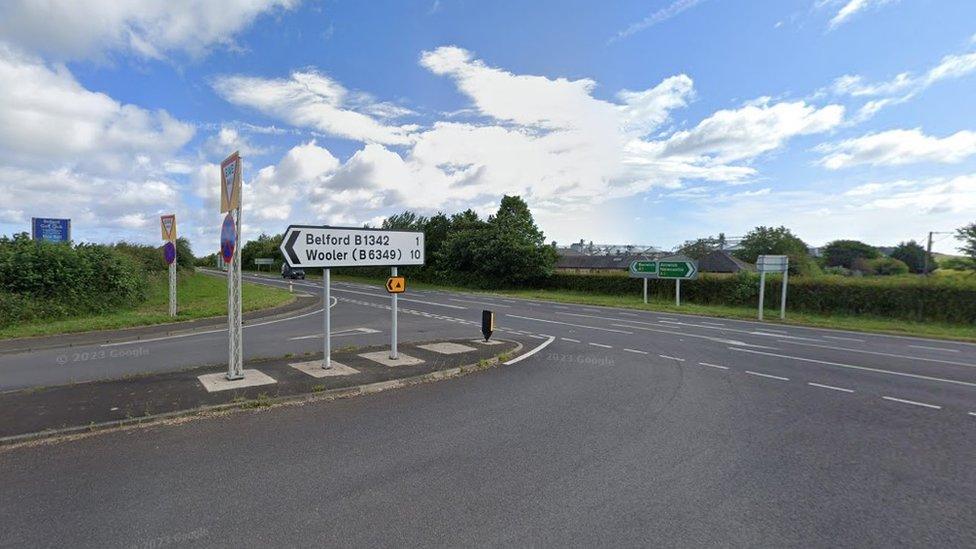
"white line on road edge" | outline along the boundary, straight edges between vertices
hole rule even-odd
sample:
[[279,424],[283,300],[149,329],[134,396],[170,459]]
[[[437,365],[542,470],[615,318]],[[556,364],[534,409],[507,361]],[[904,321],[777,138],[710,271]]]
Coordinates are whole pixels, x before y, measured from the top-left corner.
[[729,368],[725,366],[714,364],[702,362],[697,363],[703,366],[720,369],[724,370],[728,370]]
[[853,352],[898,358],[931,362],[970,367],[976,367],[976,364],[938,359],[888,353],[883,352],[830,346],[826,345],[822,345],[789,341],[778,341],[781,343],[788,343],[796,345],[821,348],[836,350]]
[[[405,301],[443,307],[466,310],[468,308],[462,306],[447,304],[426,301],[402,297],[398,297],[398,301]],[[387,299],[389,295],[385,294],[381,294],[373,292],[365,292],[341,288],[333,288],[334,291],[338,291],[358,294]]]
[[766,378],[774,379],[784,381],[789,381],[789,378],[767,374],[751,371],[746,370],[745,373]]
[[453,298],[447,298],[452,301],[468,303],[484,305],[496,307],[509,307],[512,305],[504,305],[506,304],[487,302]]
[[647,351],[636,350],[636,349],[625,348],[624,351],[633,353],[646,355],[649,354]]
[[507,314],[504,316],[510,317],[547,323],[564,325],[568,326],[591,329],[616,333],[620,333],[628,335],[633,335],[633,332],[592,326],[574,324],[551,320]]
[[598,343],[590,342],[589,345],[597,347],[606,348],[612,348],[612,346]]
[[892,371],[862,366],[838,363],[807,358],[765,352],[747,349],[732,347],[728,347],[729,350],[764,355],[832,366],[898,376],[959,385],[970,387],[976,387],[976,383],[962,381],[901,372]]
[[976,412],[969,412],[969,415],[974,416],[976,416]]
[[576,343],[581,343],[581,341],[576,339],[561,337],[560,340]]
[[850,389],[833,386],[822,384],[815,383],[811,382],[806,383],[811,386],[849,393],[854,393],[855,391]]
[[961,351],[954,349],[937,347],[918,345],[909,345],[909,347],[913,348],[929,350],[956,353]]
[[903,399],[887,396],[881,397],[886,400],[907,404],[919,406],[934,409],[940,409],[943,407],[939,406],[925,403]]
[[660,354],[658,356],[665,359],[676,360],[674,361],[684,362],[685,360],[686,359]]
[[551,337],[545,341],[535,348],[528,352],[513,359],[503,363],[505,365],[511,365],[516,363],[537,353],[550,344],[554,341],[555,337]]
[[820,336],[827,339],[831,339],[845,341],[859,342],[862,343],[866,340],[856,338],[846,337],[834,336],[824,335]]

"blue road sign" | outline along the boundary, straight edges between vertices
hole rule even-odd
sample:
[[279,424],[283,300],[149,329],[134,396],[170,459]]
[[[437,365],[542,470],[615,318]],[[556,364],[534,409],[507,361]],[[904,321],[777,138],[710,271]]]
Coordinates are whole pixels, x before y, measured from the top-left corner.
[[170,241],[165,243],[163,249],[164,253],[164,257],[167,263],[167,264],[171,264],[175,261],[176,257],[176,249],[174,243]]
[[231,213],[228,213],[224,219],[222,226],[220,242],[221,246],[221,254],[225,262],[229,263],[233,259],[237,237],[235,223]]
[[31,217],[31,229],[32,239],[36,240],[54,242],[67,242],[71,240],[71,226],[70,219],[46,218]]

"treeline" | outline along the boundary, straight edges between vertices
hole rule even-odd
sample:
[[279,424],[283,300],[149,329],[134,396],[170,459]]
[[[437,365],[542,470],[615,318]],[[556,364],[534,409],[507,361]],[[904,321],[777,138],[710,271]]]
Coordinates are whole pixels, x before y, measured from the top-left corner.
[[[154,277],[164,276],[167,267],[160,247],[121,242],[113,245],[58,243],[33,241],[26,232],[10,237],[0,235],[0,328],[20,322],[44,319],[52,320],[86,314],[94,314],[129,308],[146,299],[149,286]],[[177,241],[177,264],[182,269],[192,269],[194,261],[189,242],[182,238]]]

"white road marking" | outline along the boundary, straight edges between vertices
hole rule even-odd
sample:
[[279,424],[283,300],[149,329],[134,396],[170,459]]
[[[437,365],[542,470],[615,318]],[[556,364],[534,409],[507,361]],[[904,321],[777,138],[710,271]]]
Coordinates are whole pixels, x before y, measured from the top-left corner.
[[649,354],[647,351],[637,350],[636,349],[624,348],[624,351],[633,353],[646,355]]
[[[378,333],[381,331],[369,328],[361,327],[360,328],[356,328],[333,331],[329,334],[333,336],[341,336],[357,334],[369,334]],[[324,335],[321,333],[292,337],[288,339],[290,340],[321,339]]]
[[513,359],[503,363],[505,365],[510,365],[514,364],[531,356],[537,353],[553,342],[555,338],[551,337],[532,350]]
[[929,350],[947,352],[958,353],[961,351],[954,349],[937,347],[918,345],[909,345],[909,347],[913,348]]
[[569,309],[569,307],[560,305],[553,305],[554,308],[563,309]]
[[976,416],[976,412],[969,412],[969,415],[974,416]]
[[537,339],[547,339],[547,338],[540,335],[530,334],[528,334],[528,338],[529,337]]
[[710,322],[701,321],[700,323],[704,325],[719,327],[725,327],[725,325],[720,323],[716,323]]
[[976,367],[976,364],[921,357],[875,351],[871,351],[860,349],[856,349],[804,343],[780,341],[782,343],[790,343],[797,345],[821,348],[844,351],[884,356],[939,363],[971,367]]
[[561,337],[560,340],[576,343],[581,343],[581,341],[576,339]]
[[747,370],[746,369],[745,373],[766,378],[774,379],[784,381],[789,381],[789,378],[778,376],[761,373]]
[[[402,301],[418,303],[443,307],[465,310],[469,308],[466,307],[455,305],[439,303],[407,298],[400,296],[397,301]],[[387,298],[388,295],[371,292],[365,292],[341,288],[333,288],[333,291],[336,291],[352,293],[364,295],[380,298]]]
[[623,312],[618,313],[625,316],[638,317],[639,315],[633,313]]
[[[633,326],[622,324],[612,324],[612,326],[648,331],[659,333],[664,333],[683,337],[698,338],[729,345],[745,346],[759,348],[776,350],[776,348],[762,345],[746,343],[741,341],[697,334],[678,332],[661,329],[649,328],[637,326]],[[679,338],[679,342],[684,340]],[[633,321],[623,321],[626,322],[635,322]]]
[[843,337],[837,336],[823,335],[822,337],[824,338],[845,341],[859,342],[862,343],[866,340],[857,338]]
[[854,393],[855,391],[850,389],[833,386],[811,382],[806,383],[811,386],[849,393]]
[[480,301],[469,300],[454,298],[448,298],[449,300],[459,302],[467,303],[484,305],[496,307],[509,307],[512,305],[507,305],[499,303],[486,302]]
[[505,314],[505,316],[509,317],[535,321],[540,322],[563,325],[574,327],[584,328],[609,332],[626,334],[627,335],[633,335],[633,332],[585,325],[581,325],[551,320],[528,317],[517,315]]
[[728,370],[729,368],[725,366],[714,364],[702,362],[697,363],[703,366],[725,370]]
[[685,359],[661,354],[657,355],[662,358],[667,359],[674,360],[679,362],[683,362],[686,360]]
[[767,332],[781,334],[788,334],[788,332],[786,331],[774,329],[766,328],[762,329]]
[[897,376],[960,385],[970,387],[976,387],[976,383],[962,381],[908,373],[892,371],[868,367],[832,362],[800,357],[785,355],[735,347],[728,347],[733,351],[744,352],[795,360],[832,366]]
[[909,400],[886,396],[881,397],[886,400],[907,404],[915,405],[932,409],[940,409],[943,407],[939,406],[925,403]]
[[610,345],[603,344],[591,342],[587,343],[592,346],[603,348],[612,348],[612,346]]

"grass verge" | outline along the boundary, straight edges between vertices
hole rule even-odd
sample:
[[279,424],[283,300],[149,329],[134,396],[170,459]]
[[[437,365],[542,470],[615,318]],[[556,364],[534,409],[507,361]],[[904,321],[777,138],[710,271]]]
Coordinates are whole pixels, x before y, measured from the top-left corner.
[[[756,321],[757,309],[749,308],[686,303],[678,307],[671,301],[653,300],[645,306],[640,295],[628,296],[583,293],[563,290],[511,290],[490,292],[444,285],[408,281],[408,288],[456,291],[489,295],[502,295],[555,302],[614,307]],[[970,325],[923,322],[865,316],[809,314],[787,310],[786,321],[778,319],[778,296],[773,296],[773,302],[765,311],[766,322],[773,324],[795,325],[873,333],[882,333],[976,342],[976,330]],[[333,274],[333,280],[383,285],[384,280]]]
[[[148,299],[132,309],[96,315],[55,320],[44,320],[0,328],[0,339],[61,334],[152,325],[220,316],[227,313],[227,288],[225,279],[194,272],[180,278],[177,289],[178,305],[178,315],[174,319],[168,316],[168,282],[165,276],[152,280]],[[286,290],[245,282],[242,287],[242,308],[244,312],[263,309],[285,304],[293,300],[294,296]]]

